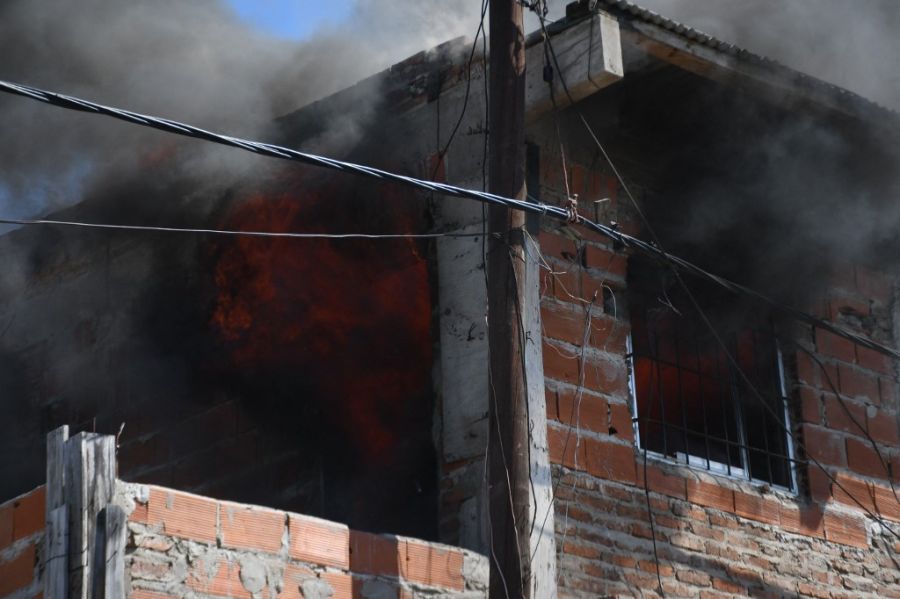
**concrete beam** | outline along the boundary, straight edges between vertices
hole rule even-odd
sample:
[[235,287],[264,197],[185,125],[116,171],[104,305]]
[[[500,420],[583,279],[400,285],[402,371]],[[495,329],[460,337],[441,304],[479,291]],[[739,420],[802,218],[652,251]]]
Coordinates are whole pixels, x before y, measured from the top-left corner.
[[618,81],[624,76],[621,41],[618,21],[606,13],[597,11],[588,18],[552,36],[551,41],[559,66],[559,71],[554,67],[552,98],[550,87],[543,78],[544,48],[540,42],[529,47],[526,52],[526,122],[533,122],[553,108],[554,102],[561,108],[571,104],[560,80],[564,80],[572,99],[577,102]]

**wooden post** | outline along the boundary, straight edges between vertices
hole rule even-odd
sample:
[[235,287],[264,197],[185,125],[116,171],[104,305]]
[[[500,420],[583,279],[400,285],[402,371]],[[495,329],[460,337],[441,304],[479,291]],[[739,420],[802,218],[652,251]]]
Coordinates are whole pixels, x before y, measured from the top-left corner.
[[[489,217],[490,242],[487,262],[489,286],[488,291],[490,367],[489,498],[491,522],[491,562],[490,593],[492,597],[529,598],[529,479],[528,430],[521,316],[525,280],[524,235],[525,217],[523,213],[491,206]],[[495,0],[490,3],[490,31],[489,184],[491,192],[508,197],[525,199],[525,141],[524,137],[525,61],[522,5],[516,0]]]
[[115,490],[115,437],[90,433],[80,433],[66,442],[65,455],[65,501],[68,506],[69,556],[69,599],[92,599],[92,570],[95,566],[97,527],[97,519],[101,511],[111,504]]
[[49,433],[46,441],[47,458],[46,477],[45,548],[44,599],[66,599],[68,584],[68,511],[65,501],[65,449],[69,434],[68,426],[64,425]]

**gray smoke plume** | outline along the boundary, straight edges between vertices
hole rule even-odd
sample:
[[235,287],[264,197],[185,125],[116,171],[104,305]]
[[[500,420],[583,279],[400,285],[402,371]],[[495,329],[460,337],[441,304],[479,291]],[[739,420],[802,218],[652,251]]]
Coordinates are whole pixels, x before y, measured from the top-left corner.
[[638,4],[714,36],[781,62],[788,66],[843,87],[889,107],[900,109],[900,73],[893,67],[900,54],[900,37],[897,32],[900,21],[900,6],[893,0],[640,0]]
[[[434,2],[359,0],[345,23],[323,29],[301,43],[269,37],[241,22],[222,0],[133,0],[85,0],[75,3],[58,0],[7,0],[0,5],[0,77],[150,114],[160,115],[241,136],[262,136],[272,119],[349,85],[409,55],[477,27],[478,5],[462,0]],[[0,215],[32,216],[77,203],[88,188],[138,176],[143,166],[169,157],[186,142],[128,125],[43,106],[21,98],[0,97],[0,127],[4,142],[0,150]],[[216,150],[203,143],[189,142],[189,149],[172,162],[180,173],[206,174],[205,180],[219,182],[263,165],[242,152]],[[371,106],[359,105],[357,113],[342,115],[341,129],[350,136],[359,130],[352,121],[365,119]]]

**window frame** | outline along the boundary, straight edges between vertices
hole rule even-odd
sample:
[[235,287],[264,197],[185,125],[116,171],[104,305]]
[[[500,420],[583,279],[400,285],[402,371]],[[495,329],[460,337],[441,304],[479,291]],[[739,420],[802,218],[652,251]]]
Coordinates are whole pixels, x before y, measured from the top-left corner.
[[737,467],[701,456],[680,451],[676,452],[674,457],[644,448],[641,441],[637,386],[634,361],[635,357],[631,330],[626,338],[626,354],[633,430],[635,445],[638,450],[658,460],[676,464],[715,475],[758,485],[766,485],[795,495],[799,494],[799,476],[794,435],[794,426],[790,404],[791,399],[787,392],[786,375],[782,350],[776,337],[772,339],[775,346],[776,371],[778,379],[777,383],[783,415],[787,430],[778,432],[786,436],[786,446],[790,486],[788,487],[774,482],[752,477],[750,473],[749,460],[749,448],[747,444],[745,425],[741,416],[741,410],[736,411],[737,418],[736,427],[740,435],[740,444],[741,466]]

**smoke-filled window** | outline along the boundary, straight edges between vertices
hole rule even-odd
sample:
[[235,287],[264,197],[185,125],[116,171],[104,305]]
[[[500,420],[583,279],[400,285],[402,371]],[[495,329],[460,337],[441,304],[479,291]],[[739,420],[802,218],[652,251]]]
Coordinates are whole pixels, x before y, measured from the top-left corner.
[[734,297],[699,287],[692,291],[703,312],[698,311],[690,297],[665,269],[633,261],[629,269],[629,305],[632,329],[630,344],[631,383],[636,418],[636,434],[642,450],[723,475],[766,482],[789,489],[797,488],[792,464],[793,452],[788,404],[784,388],[781,358],[770,318],[756,306],[744,306]]

